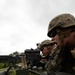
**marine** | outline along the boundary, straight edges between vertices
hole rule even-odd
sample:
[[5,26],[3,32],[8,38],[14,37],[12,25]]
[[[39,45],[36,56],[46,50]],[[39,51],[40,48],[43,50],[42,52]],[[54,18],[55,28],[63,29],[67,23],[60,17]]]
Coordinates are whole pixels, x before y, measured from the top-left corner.
[[51,40],[57,43],[57,47],[55,51],[56,55],[53,56],[52,54],[52,57],[53,61],[52,62],[50,58],[49,64],[50,66],[48,68],[47,75],[75,75],[75,49],[74,51],[75,47],[75,17],[72,15],[68,13],[64,13],[62,14],[61,14],[53,18],[50,22],[48,27],[48,31],[47,36],[53,39],[51,39]]

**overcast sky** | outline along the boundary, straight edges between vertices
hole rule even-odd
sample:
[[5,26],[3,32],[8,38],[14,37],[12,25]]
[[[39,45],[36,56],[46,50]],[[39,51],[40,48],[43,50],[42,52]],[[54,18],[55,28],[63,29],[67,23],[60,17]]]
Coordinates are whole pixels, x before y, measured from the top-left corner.
[[42,41],[46,39],[50,39],[47,35],[48,23],[49,25],[50,20],[56,16],[56,15],[64,13],[69,13],[75,16],[75,0],[0,0],[0,55],[3,54],[1,55],[5,54],[9,54],[16,51],[20,52],[24,52],[25,49],[36,48],[36,43],[40,43]]

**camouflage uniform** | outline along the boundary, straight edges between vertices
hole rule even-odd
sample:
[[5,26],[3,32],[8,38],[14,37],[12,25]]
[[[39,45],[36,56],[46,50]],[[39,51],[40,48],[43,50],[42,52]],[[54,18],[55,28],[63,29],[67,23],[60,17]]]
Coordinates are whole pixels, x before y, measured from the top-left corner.
[[[72,68],[75,66],[75,58],[73,58],[73,57],[70,51],[72,51],[67,49],[65,51],[65,48],[63,46],[59,48],[56,48],[54,52],[52,53],[51,53],[50,57],[51,55],[49,62],[47,64],[47,69],[48,75],[75,75],[75,69]],[[47,35],[50,37],[54,37],[54,36],[56,33],[56,31],[55,31],[58,27],[59,29],[63,28],[74,27],[75,29],[75,20],[74,16],[73,16],[70,14],[63,14],[56,16],[54,19],[53,18],[49,24],[48,31]],[[62,35],[62,39],[60,40],[64,41],[62,40],[70,34],[69,32],[68,34]],[[63,56],[66,56],[66,59],[63,59]]]
[[[53,47],[55,44],[56,43],[50,40],[47,39],[41,42],[39,47],[42,52],[44,49],[44,47],[46,47],[51,45],[51,47],[55,48]],[[45,56],[45,57],[47,61],[44,63],[47,63],[48,62],[50,53],[47,54],[49,55]],[[53,50],[52,49],[52,51],[53,51]]]
[[44,47],[45,46],[52,44],[54,44],[54,41],[52,41],[47,39],[43,41],[42,41],[39,46],[40,49]]

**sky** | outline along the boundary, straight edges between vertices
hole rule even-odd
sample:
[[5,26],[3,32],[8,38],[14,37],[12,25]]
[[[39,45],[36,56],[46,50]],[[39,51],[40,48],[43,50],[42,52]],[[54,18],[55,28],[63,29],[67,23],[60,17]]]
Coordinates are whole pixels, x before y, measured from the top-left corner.
[[0,55],[7,55],[12,53],[16,51],[20,52],[24,52],[24,50],[33,48],[34,50],[37,46],[36,45],[36,43],[39,43],[46,39],[52,39],[47,36],[48,26],[51,19],[60,14],[65,13],[69,13],[75,16],[75,0],[0,0]]

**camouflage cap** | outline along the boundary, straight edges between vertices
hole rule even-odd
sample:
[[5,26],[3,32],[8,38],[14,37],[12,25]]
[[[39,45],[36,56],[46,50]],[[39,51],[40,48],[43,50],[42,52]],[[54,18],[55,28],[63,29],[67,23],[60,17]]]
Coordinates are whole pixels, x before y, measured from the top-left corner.
[[40,48],[41,48],[46,45],[48,45],[54,43],[53,41],[49,40],[45,40],[40,43]]
[[68,27],[75,26],[75,17],[73,15],[69,14],[63,14],[56,16],[54,19],[53,18],[49,24],[47,36],[48,35],[50,38],[51,36],[52,31],[58,27],[64,28]]

